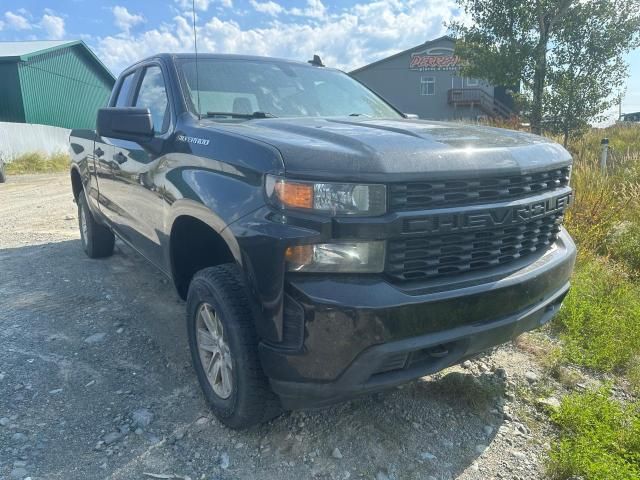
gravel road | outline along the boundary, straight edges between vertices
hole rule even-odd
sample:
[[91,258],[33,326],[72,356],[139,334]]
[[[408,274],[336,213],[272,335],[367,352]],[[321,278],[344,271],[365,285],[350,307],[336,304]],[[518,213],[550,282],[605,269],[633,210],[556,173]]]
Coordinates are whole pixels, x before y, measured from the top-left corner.
[[[535,381],[540,374],[529,355],[510,345],[476,361],[393,390],[326,409],[286,414],[264,425],[245,432],[229,431],[212,417],[200,393],[189,359],[184,324],[184,305],[165,278],[118,241],[114,257],[104,260],[90,260],[82,253],[68,176],[64,175],[11,176],[0,188],[0,449],[0,479],[132,479],[167,478],[216,480],[229,479],[453,479],[541,479],[548,433],[546,423],[518,420],[529,408],[514,395],[522,386]],[[536,418],[535,410],[525,416]]]

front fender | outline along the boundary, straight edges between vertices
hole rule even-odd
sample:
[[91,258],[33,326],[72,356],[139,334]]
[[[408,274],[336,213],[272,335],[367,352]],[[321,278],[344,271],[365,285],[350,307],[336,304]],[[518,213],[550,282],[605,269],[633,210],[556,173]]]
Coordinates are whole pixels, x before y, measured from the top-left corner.
[[[189,199],[181,199],[174,202],[167,217],[167,222],[166,229],[169,238],[174,224],[179,217],[188,216],[200,221],[207,225],[219,235],[222,237],[237,262],[242,266],[243,262],[241,251],[237,241],[232,232],[226,229],[227,224],[224,219],[215,213],[205,205],[199,202]],[[166,264],[170,266],[170,248],[166,249]]]

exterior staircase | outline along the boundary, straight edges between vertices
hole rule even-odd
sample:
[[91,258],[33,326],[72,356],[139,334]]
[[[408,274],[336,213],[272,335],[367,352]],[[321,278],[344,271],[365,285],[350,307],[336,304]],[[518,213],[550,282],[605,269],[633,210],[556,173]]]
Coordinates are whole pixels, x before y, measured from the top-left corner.
[[514,115],[513,110],[480,88],[459,88],[448,90],[448,103],[454,106],[477,107],[488,116],[492,118],[501,118],[508,119]]

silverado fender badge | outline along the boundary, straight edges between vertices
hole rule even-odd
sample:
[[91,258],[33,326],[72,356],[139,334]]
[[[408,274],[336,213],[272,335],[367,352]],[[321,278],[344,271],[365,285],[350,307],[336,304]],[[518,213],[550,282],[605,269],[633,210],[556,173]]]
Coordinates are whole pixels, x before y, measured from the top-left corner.
[[178,135],[177,137],[177,141],[195,144],[201,145],[205,145],[203,146],[209,145],[210,141],[209,139],[200,138],[196,137],[191,137],[183,135]]

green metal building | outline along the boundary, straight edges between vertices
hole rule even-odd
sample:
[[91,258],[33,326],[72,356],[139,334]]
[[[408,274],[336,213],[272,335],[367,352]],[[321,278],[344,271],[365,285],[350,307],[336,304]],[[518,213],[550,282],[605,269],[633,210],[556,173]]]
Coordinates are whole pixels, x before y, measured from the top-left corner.
[[106,105],[115,79],[108,69],[82,41],[28,41],[24,42],[0,42],[0,122],[11,122],[41,124],[67,128],[95,128],[97,110]]

